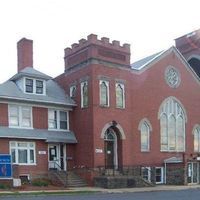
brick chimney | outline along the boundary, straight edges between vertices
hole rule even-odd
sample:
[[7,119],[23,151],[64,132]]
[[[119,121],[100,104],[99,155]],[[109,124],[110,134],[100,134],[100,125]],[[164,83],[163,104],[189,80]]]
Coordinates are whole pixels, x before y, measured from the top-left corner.
[[22,70],[27,67],[33,67],[33,40],[25,39],[27,38],[22,38],[19,42],[18,40],[17,47],[17,51],[18,67],[18,72]]

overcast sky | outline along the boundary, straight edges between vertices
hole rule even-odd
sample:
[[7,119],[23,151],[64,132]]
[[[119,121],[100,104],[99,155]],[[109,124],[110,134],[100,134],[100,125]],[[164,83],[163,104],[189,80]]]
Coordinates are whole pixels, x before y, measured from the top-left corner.
[[0,65],[1,69],[0,78],[0,82],[5,81],[17,72],[17,60],[16,43],[23,37],[34,40],[34,68],[53,77],[58,75],[64,71],[64,63],[63,59],[64,53],[64,48],[68,47],[73,43],[78,42],[79,39],[87,37],[91,33],[97,34],[99,38],[104,37],[108,37],[112,40],[118,40],[122,43],[131,43],[131,59],[132,62],[149,55],[168,48],[174,44],[174,39],[185,34],[200,28],[200,0],[0,0]]

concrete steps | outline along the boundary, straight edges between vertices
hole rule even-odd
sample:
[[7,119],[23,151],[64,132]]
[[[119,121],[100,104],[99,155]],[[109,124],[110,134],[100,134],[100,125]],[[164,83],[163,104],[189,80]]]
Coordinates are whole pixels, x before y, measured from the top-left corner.
[[84,187],[88,186],[85,180],[84,180],[79,176],[73,172],[70,172],[70,171],[66,173],[66,171],[60,171],[50,170],[49,173],[49,177],[54,185],[56,185],[68,187]]

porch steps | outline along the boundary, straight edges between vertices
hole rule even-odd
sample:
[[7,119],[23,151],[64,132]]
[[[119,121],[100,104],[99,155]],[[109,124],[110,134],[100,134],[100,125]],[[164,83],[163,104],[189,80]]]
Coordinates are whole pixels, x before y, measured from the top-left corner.
[[54,185],[69,187],[83,187],[88,186],[86,182],[79,176],[73,172],[67,172],[67,174],[66,175],[66,171],[62,171],[50,170],[49,173],[49,177]]

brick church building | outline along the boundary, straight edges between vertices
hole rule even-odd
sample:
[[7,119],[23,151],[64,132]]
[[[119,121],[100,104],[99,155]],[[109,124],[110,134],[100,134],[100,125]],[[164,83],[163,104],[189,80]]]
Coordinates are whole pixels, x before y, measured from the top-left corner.
[[10,155],[11,173],[7,175],[5,169],[10,167],[0,156],[0,179],[11,179],[16,180],[26,176],[30,180],[36,177],[49,174],[49,170],[68,172],[72,171],[86,180],[88,184],[94,184],[106,187],[101,183],[111,177],[115,177],[114,181],[127,177],[125,187],[131,176],[136,186],[138,180],[155,184],[198,184],[200,180],[200,109],[200,82],[200,29],[176,39],[176,46],[147,57],[131,64],[130,59],[130,44],[120,45],[120,42],[115,40],[111,42],[105,37],[98,39],[94,33],[65,49],[64,59],[65,63],[64,73],[55,78],[50,77],[38,71],[33,68],[33,41],[24,38],[18,42],[18,72],[6,82],[0,85],[0,155]]

